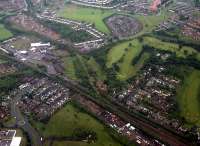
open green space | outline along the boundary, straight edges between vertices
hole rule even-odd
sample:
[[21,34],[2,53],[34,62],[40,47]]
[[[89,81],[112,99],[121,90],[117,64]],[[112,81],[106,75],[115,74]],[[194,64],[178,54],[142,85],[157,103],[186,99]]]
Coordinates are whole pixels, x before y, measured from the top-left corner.
[[74,65],[74,61],[75,61],[73,57],[66,57],[64,58],[63,59],[64,65],[65,71],[64,71],[67,76],[68,77],[73,80],[77,80],[76,74],[76,70]]
[[16,84],[17,80],[15,76],[8,76],[0,78],[0,90],[4,91],[2,90],[8,90],[13,86]]
[[0,58],[0,64],[3,64],[7,62],[7,61]]
[[7,39],[13,36],[11,32],[5,28],[3,24],[0,24],[0,41]]
[[200,126],[200,71],[198,70],[194,70],[189,74],[191,75],[187,76],[183,83],[183,84],[179,90],[178,91],[178,102],[180,110],[180,114],[182,118],[183,116],[187,122],[192,125],[195,125]]
[[103,20],[107,17],[113,14],[114,13],[110,10],[104,10],[93,8],[84,7],[78,6],[71,4],[66,4],[66,6],[58,12],[58,16],[65,18],[81,21],[94,24],[97,29],[107,34],[111,33],[105,24]]
[[[81,111],[71,104],[68,104],[53,116],[50,119],[47,124],[46,123],[42,129],[41,130],[41,126],[39,127],[38,127],[44,136],[44,137],[53,136],[72,136],[77,129],[86,130],[91,130],[97,133],[97,141],[93,143],[89,144],[88,144],[84,142],[77,142],[79,143],[74,142],[74,146],[120,146],[120,144],[113,139],[107,132],[108,132],[104,126],[98,121],[89,115]],[[58,146],[64,146],[68,145],[66,142],[57,142],[53,145]],[[73,146],[73,142],[69,142],[70,146]]]
[[93,57],[89,57],[91,58],[87,61],[87,63],[89,71],[93,74],[95,74],[96,79],[101,80],[106,80],[106,76],[103,71],[101,67],[95,60]]
[[170,15],[170,14],[167,10],[166,8],[165,10],[163,10],[158,14],[156,16],[154,15],[149,15],[145,16],[141,15],[134,15],[134,17],[138,19],[143,25],[143,30],[136,35],[137,36],[147,33],[149,33],[154,29],[155,29],[157,25],[158,25],[162,22],[168,19]]
[[[120,64],[120,71],[117,76],[118,79],[121,80],[126,80],[136,75],[136,74],[143,66],[146,60],[148,60],[150,56],[150,54],[146,52],[144,52],[136,63],[136,64],[133,65],[132,62],[131,58],[129,59],[130,58],[124,59],[127,61],[124,61],[124,62]],[[126,55],[129,56],[131,55]]]
[[134,41],[129,42],[128,46],[125,51],[126,52],[123,56],[122,61],[120,61],[118,65],[119,67],[119,73],[117,74],[117,78],[120,80],[126,80],[134,75],[135,71],[133,64],[133,59],[138,56],[140,55],[138,54],[140,54],[142,50],[142,46],[139,42],[138,40],[134,40]]
[[197,60],[200,60],[200,53],[195,50],[194,48],[186,46],[180,46],[180,45],[175,43],[165,42],[161,40],[151,37],[144,37],[143,40],[143,44],[146,45],[147,45],[156,49],[159,49],[172,52],[177,54],[175,55],[178,57],[182,57],[184,58],[190,55],[195,54],[196,54],[195,56]]
[[126,56],[127,49],[128,51],[134,49],[135,49],[133,53],[137,53],[133,56],[137,55],[137,54],[141,48],[140,49],[140,45],[137,40],[134,40],[130,41],[126,41],[122,43],[119,43],[110,49],[107,55],[106,67],[109,68],[111,68],[113,64],[117,63],[125,54]]
[[82,142],[68,141],[54,141],[52,146],[86,146],[91,145],[84,142]]

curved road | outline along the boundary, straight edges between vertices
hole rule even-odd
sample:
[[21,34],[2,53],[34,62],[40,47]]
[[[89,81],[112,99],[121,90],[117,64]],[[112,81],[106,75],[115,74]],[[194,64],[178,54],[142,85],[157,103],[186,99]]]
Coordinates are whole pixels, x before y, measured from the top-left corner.
[[24,116],[23,115],[20,110],[18,106],[17,105],[17,104],[19,100],[20,99],[15,96],[13,100],[12,98],[11,105],[11,112],[12,118],[13,116],[16,120],[16,125],[21,128],[27,133],[31,140],[31,145],[34,146],[42,146],[41,136],[39,134],[31,125],[26,117]]

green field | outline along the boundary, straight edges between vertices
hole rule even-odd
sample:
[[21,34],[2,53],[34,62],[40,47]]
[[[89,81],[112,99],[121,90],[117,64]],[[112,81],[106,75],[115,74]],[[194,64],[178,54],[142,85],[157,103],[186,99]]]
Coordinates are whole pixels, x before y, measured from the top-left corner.
[[62,142],[59,141],[55,141],[52,146],[86,146],[91,145],[83,142],[66,141],[62,141]]
[[4,27],[4,25],[0,24],[0,41],[7,39],[13,36],[11,32]]
[[[135,53],[139,52],[137,50],[138,48],[140,51],[140,46],[137,40],[134,40],[130,41],[126,41],[122,43],[120,43],[116,45],[110,49],[107,55],[106,67],[109,68],[111,68],[113,64],[118,62],[125,54],[126,56],[126,51],[128,50],[135,49],[134,53],[135,51]],[[135,48],[135,47],[139,47],[136,49]],[[132,46],[129,45],[132,44]]]
[[58,12],[58,16],[65,18],[72,19],[80,21],[83,21],[94,24],[97,29],[107,34],[111,33],[103,21],[105,18],[113,14],[113,12],[109,10],[105,10],[97,9],[93,8],[81,7],[71,4],[67,4],[64,8],[59,11]]
[[123,60],[119,62],[118,65],[120,69],[119,68],[119,73],[117,74],[117,78],[120,80],[126,80],[134,75],[135,71],[133,64],[133,62],[132,62],[135,57],[139,56],[139,54],[140,54],[142,50],[142,45],[137,41],[139,40],[133,40],[135,41],[131,41],[131,44],[133,45],[129,45],[126,50],[126,52],[123,57],[122,59]]
[[165,12],[168,10],[163,10],[162,12],[155,16],[156,15],[150,15],[146,16],[140,15],[136,15],[135,18],[137,18],[143,25],[143,31],[138,34],[145,33],[150,33],[154,28],[155,30],[155,27],[165,20],[167,20],[170,15],[169,12]]
[[180,48],[180,46],[178,44],[174,43],[165,42],[161,40],[151,37],[144,37],[143,40],[143,44],[146,45],[147,45],[156,49],[158,49],[172,52],[176,53],[177,58],[178,57],[182,57],[184,58],[188,56],[188,55],[192,55],[193,53],[197,54],[196,57],[199,61],[200,59],[200,53],[195,50],[195,49],[191,47],[183,46]]
[[127,41],[123,42],[116,45],[110,49],[107,55],[106,67],[109,68],[111,68],[116,62],[119,67],[119,71],[117,74],[117,78],[120,80],[126,80],[134,75],[136,71],[134,66],[132,62],[134,58],[138,56],[142,50],[142,46],[140,42],[136,39],[129,41]]
[[[44,129],[40,129],[41,131],[45,137],[52,136],[72,136],[75,130],[78,129],[87,130],[91,130],[97,133],[97,140],[96,142],[91,144],[87,144],[84,142],[74,142],[74,145],[70,142],[69,146],[120,146],[120,144],[118,143],[113,139],[111,137],[107,132],[107,131],[103,125],[98,121],[92,117],[87,114],[82,112],[71,104],[69,104],[66,106],[54,115],[45,126]],[[68,142],[56,142],[55,146],[66,146]]]
[[3,64],[7,62],[7,61],[0,58],[0,64]]
[[193,125],[195,124],[196,125],[200,126],[200,71],[198,70],[193,70],[190,74],[185,80],[182,86],[178,91],[178,102],[180,109],[181,113],[181,116],[185,118],[187,122]]
[[93,57],[89,57],[91,58],[87,61],[88,70],[93,73],[95,73],[95,78],[99,80],[106,80],[106,76],[103,71],[99,64],[97,63]]
[[146,60],[149,59],[150,55],[149,53],[143,53],[139,60],[138,60],[136,64],[133,65],[132,62],[131,58],[129,59],[124,59],[128,61],[124,61],[121,65],[120,63],[120,72],[119,72],[117,77],[118,77],[119,80],[126,80],[136,75],[136,74],[143,66]]
[[72,57],[66,57],[63,59],[65,71],[64,72],[67,76],[68,77],[73,80],[77,80],[75,67],[74,64],[75,59]]

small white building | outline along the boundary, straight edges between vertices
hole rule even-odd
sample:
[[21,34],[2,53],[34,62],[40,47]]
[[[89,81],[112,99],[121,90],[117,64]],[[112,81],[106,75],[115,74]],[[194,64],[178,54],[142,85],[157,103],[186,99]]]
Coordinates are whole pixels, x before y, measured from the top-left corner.
[[31,43],[31,47],[50,47],[51,46],[50,42],[46,43],[36,42],[38,43]]
[[23,138],[19,137],[13,137],[12,141],[10,145],[11,146],[20,146],[21,140]]

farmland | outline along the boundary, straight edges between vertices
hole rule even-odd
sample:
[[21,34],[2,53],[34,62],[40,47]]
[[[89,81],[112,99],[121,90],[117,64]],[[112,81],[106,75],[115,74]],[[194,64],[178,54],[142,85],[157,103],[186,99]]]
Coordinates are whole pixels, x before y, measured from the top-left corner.
[[80,7],[75,5],[67,4],[64,8],[59,11],[58,12],[58,16],[65,18],[72,19],[80,21],[85,21],[85,22],[94,24],[95,27],[99,30],[107,34],[111,33],[105,24],[103,20],[107,17],[115,13],[109,10],[103,10],[91,8]]
[[[83,112],[82,112],[74,106],[70,104],[66,106],[53,116],[47,124],[42,132],[45,137],[52,136],[72,136],[77,130],[78,129],[87,130],[91,130],[97,133],[97,141],[91,145],[94,146],[121,146],[115,140],[111,138],[107,132],[104,126],[99,122],[87,114]],[[58,145],[63,146],[67,144],[70,144],[70,146],[79,144],[81,146],[85,146],[90,145],[84,142],[56,142],[55,145]]]
[[200,101],[199,97],[200,93],[200,71],[198,70],[193,70],[190,74],[185,80],[182,87],[179,89],[178,94],[178,102],[180,109],[181,113],[180,113],[182,117],[184,117],[187,123],[188,122],[190,124],[200,126]]

